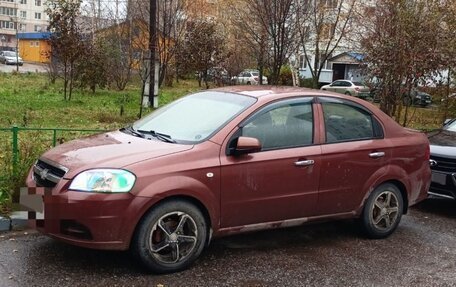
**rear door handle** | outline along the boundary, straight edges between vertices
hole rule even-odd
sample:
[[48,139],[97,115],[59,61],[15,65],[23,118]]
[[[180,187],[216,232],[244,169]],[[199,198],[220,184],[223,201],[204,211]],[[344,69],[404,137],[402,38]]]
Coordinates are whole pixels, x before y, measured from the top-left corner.
[[304,160],[302,161],[297,161],[293,164],[295,164],[295,166],[301,166],[299,167],[305,166],[309,166],[314,164],[314,160]]
[[380,158],[385,156],[385,152],[373,152],[369,154],[369,157],[372,158]]

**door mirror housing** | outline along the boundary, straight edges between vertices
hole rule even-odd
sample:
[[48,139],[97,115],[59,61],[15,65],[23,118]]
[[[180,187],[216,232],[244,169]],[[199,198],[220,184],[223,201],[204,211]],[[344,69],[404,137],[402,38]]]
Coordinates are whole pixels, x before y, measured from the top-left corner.
[[260,142],[257,138],[240,136],[237,140],[237,143],[234,151],[234,155],[240,155],[252,153],[261,151],[262,146]]

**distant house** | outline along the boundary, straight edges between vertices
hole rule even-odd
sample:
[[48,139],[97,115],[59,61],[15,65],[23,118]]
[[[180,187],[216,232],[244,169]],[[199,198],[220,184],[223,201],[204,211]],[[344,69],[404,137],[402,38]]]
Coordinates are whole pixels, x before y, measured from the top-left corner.
[[18,33],[17,36],[19,43],[18,42],[19,53],[23,60],[28,62],[47,63],[50,61],[49,56],[50,50],[51,52],[51,47],[49,42],[50,34],[49,32],[31,32],[29,33]]
[[331,80],[333,81],[341,79],[345,79],[359,82],[363,82],[363,75],[360,66],[364,58],[363,54],[355,52],[344,52],[327,60],[331,63],[333,75]]
[[[363,54],[356,52],[341,52],[341,53],[327,59],[323,65],[323,68],[320,75],[319,82],[321,84],[325,84],[330,83],[336,80],[343,79],[362,82],[364,78],[363,73],[362,75],[361,65],[364,58]],[[312,76],[306,60],[303,54],[299,59],[299,73],[301,78],[311,78]],[[311,55],[310,59],[310,63],[314,63],[315,59],[314,55]]]

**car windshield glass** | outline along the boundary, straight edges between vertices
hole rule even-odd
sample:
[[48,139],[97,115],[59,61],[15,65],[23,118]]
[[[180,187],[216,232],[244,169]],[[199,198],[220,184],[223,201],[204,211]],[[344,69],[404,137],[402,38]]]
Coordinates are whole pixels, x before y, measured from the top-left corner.
[[4,52],[4,55],[8,57],[16,57],[16,53],[15,52],[11,52],[7,51],[8,52]]
[[356,86],[364,86],[362,83],[358,82],[354,82],[352,83]]
[[445,127],[445,129],[451,131],[456,132],[456,121],[455,119],[452,123]]
[[233,118],[251,105],[256,102],[255,98],[238,94],[218,92],[213,91],[196,93],[180,99],[154,112],[148,116],[134,123],[133,128],[137,131],[148,131],[167,135],[172,140],[179,143],[195,143],[203,141],[209,137]]
[[259,76],[259,73],[257,72],[252,72],[252,75],[255,76]]

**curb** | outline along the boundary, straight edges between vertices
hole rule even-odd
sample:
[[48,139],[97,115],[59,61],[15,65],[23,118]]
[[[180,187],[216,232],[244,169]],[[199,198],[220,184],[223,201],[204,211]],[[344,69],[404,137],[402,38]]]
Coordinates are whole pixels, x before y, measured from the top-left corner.
[[25,228],[28,227],[28,213],[26,212],[13,212],[10,217],[11,218],[0,217],[0,232],[10,231],[15,230],[20,230]]

